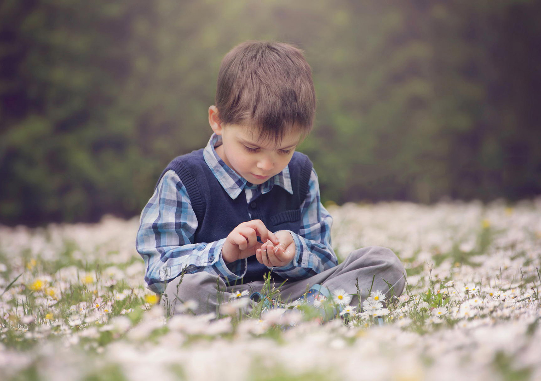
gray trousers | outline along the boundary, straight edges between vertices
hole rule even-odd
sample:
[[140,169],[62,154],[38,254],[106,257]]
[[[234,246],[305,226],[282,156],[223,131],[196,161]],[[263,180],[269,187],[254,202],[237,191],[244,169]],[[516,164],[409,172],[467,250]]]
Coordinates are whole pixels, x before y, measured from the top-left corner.
[[[389,249],[383,247],[373,246],[359,249],[353,252],[339,265],[306,279],[293,281],[289,280],[284,283],[279,290],[283,302],[292,301],[302,297],[314,284],[322,284],[332,292],[341,288],[349,294],[357,294],[357,280],[362,299],[366,298],[370,289],[374,292],[378,290],[386,294],[388,298],[392,296],[400,296],[405,286],[405,270],[397,256]],[[232,292],[247,290],[251,293],[262,289],[264,282],[260,281],[251,282],[246,284],[228,285],[218,276],[205,272],[199,272],[192,274],[185,274],[180,283],[181,276],[169,282],[164,293],[161,298],[160,303],[170,315],[174,314],[178,305],[189,300],[195,300],[198,304],[195,314],[216,312],[219,304],[229,301]],[[359,301],[355,295],[350,305],[358,305]],[[248,305],[248,311],[252,309],[253,304]],[[276,287],[281,286],[277,282]]]

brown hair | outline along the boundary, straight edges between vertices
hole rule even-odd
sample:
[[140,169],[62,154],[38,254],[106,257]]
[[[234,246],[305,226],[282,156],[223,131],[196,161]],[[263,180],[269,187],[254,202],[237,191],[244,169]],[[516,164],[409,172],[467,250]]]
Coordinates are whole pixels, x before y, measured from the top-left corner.
[[305,137],[312,128],[316,105],[316,100],[310,67],[300,49],[285,43],[257,41],[248,41],[235,46],[223,59],[219,71],[215,101],[220,121],[224,124],[252,125],[258,129],[259,137],[264,140],[273,139],[278,143],[287,130],[300,130]]

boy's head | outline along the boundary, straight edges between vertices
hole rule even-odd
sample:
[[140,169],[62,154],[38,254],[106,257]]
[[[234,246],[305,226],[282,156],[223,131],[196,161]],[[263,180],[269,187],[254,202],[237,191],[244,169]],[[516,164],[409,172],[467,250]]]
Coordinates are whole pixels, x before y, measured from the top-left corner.
[[315,112],[316,102],[310,67],[299,49],[284,43],[249,41],[234,47],[224,58],[220,67],[215,105],[209,108],[209,122],[214,132],[222,137],[222,145],[216,148],[216,152],[228,166],[251,183],[260,184],[282,171],[289,163],[297,145],[311,130]]
[[287,132],[300,132],[302,136],[306,136],[312,128],[316,105],[316,100],[310,67],[304,58],[301,50],[285,43],[256,41],[248,41],[235,46],[223,59],[219,71],[215,103],[221,125],[242,125],[252,128],[260,140],[273,140],[278,143]]

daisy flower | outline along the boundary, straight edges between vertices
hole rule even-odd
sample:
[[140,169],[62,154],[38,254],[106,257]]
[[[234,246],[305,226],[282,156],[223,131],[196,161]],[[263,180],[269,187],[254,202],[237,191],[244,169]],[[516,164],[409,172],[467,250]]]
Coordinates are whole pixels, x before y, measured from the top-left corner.
[[345,290],[341,289],[337,289],[339,290],[333,291],[333,298],[336,303],[342,305],[348,305],[351,301],[352,298],[351,295],[347,294]]
[[366,311],[370,311],[377,310],[383,308],[383,304],[381,302],[372,300],[373,299],[367,299],[369,300],[365,300],[362,304],[364,310]]
[[246,296],[250,295],[249,294],[248,290],[242,291],[242,292],[238,290],[236,291],[234,291],[230,297],[232,299],[237,299]]
[[313,302],[313,306],[317,308],[321,307],[323,303],[326,299],[326,297],[322,295],[317,295],[314,300]]
[[377,290],[368,297],[369,300],[372,300],[378,302],[382,302],[386,299],[385,294],[384,294],[379,290]]
[[380,308],[382,309],[378,309],[371,312],[370,315],[373,317],[379,317],[388,315],[391,312],[386,308]]
[[340,313],[340,316],[347,315],[345,314],[351,315],[355,312],[353,311],[357,308],[354,306],[349,306],[349,305],[345,307],[344,308]]
[[478,290],[477,286],[473,283],[470,283],[465,286],[464,287],[463,291],[466,293],[475,295],[476,294],[477,294],[479,290]]
[[436,309],[432,310],[432,315],[435,316],[440,317],[446,314],[447,312],[446,308],[442,307],[438,307],[440,308],[434,308]]

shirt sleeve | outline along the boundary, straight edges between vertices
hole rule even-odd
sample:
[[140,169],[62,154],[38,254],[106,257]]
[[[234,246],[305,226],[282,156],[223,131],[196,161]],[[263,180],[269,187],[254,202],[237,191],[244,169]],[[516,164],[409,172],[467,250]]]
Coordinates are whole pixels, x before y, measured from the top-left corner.
[[149,289],[161,295],[165,290],[166,284],[181,274],[183,270],[187,273],[205,271],[222,277],[227,281],[233,282],[243,277],[246,271],[246,260],[241,260],[226,264],[223,259],[221,253],[225,238],[214,242],[194,244],[194,235],[198,226],[198,222],[185,186],[173,170],[168,170],[160,181],[152,197],[142,211],[139,228],[136,239],[136,249],[145,261],[145,280]]
[[281,277],[298,280],[307,278],[337,265],[337,258],[332,248],[331,237],[332,217],[322,205],[320,199],[319,184],[317,174],[313,168],[309,182],[309,191],[305,199],[301,205],[302,224],[298,234],[290,231],[294,240],[296,248],[296,253],[294,259],[288,265],[281,267],[274,267],[273,271]]

